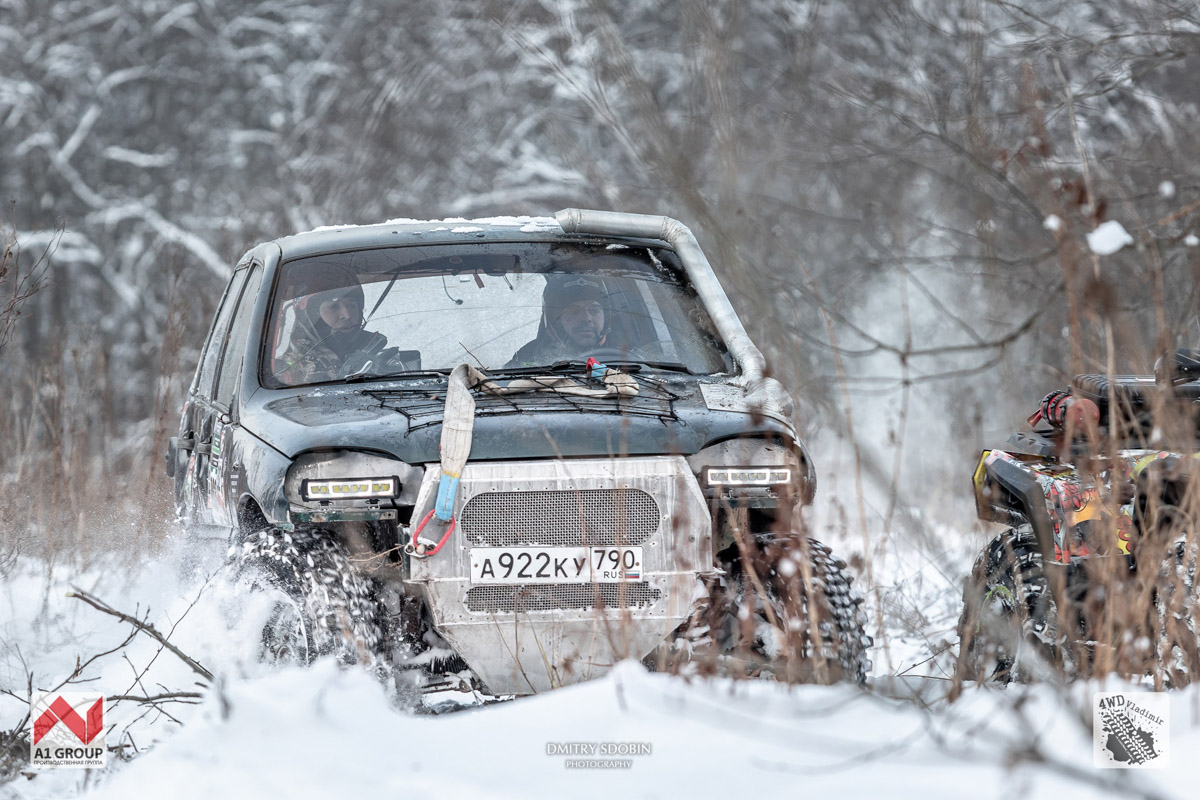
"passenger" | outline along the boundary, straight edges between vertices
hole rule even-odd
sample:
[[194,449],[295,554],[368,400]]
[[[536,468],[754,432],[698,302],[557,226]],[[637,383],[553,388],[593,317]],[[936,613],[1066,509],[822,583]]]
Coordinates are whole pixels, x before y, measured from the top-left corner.
[[547,275],[547,283],[543,293],[542,312],[536,338],[520,348],[506,366],[536,366],[552,364],[564,360],[583,360],[602,350],[623,349],[613,341],[608,293],[602,279],[596,276],[581,274]]
[[363,308],[365,295],[360,284],[355,284],[318,292],[300,298],[295,305],[295,319],[288,347],[282,357],[282,378],[290,385],[327,381],[345,377],[363,368],[372,357],[381,353],[388,346],[385,335],[364,330]]

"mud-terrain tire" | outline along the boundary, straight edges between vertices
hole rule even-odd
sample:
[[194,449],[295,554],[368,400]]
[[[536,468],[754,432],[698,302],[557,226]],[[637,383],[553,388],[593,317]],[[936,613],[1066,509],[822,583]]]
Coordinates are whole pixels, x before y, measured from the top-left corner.
[[249,535],[233,554],[235,579],[253,590],[267,592],[272,596],[273,607],[262,632],[261,660],[274,663],[307,664],[325,655],[334,654],[345,663],[367,663],[383,644],[380,610],[372,582],[358,571],[350,560],[343,544],[332,534],[319,530],[289,532],[268,528]]
[[[1118,656],[1112,667],[1119,674],[1158,674],[1169,688],[1187,685],[1200,670],[1200,654],[1196,632],[1196,576],[1200,561],[1195,554],[1188,557],[1181,542],[1162,566],[1140,565],[1141,578],[1131,571],[1129,585],[1108,587],[1108,592],[1139,596],[1136,580],[1150,580],[1153,602],[1145,619],[1126,619],[1124,633],[1105,643],[1087,641],[1084,605],[1089,592],[1087,569],[1077,567],[1068,572],[1066,591],[1073,607],[1069,615],[1078,625],[1065,634],[1059,632],[1061,622],[1035,538],[1028,528],[1007,530],[992,541],[976,561],[965,588],[963,610],[958,626],[959,648],[958,679],[1004,683],[1029,680],[1045,673],[1068,679],[1087,676],[1098,666],[1092,663],[1096,647],[1104,647]],[[1148,636],[1154,641],[1145,651],[1131,650],[1130,645]]]
[[699,669],[742,677],[765,676],[792,683],[864,682],[872,665],[867,652],[873,641],[865,631],[866,616],[859,608],[863,598],[854,592],[845,562],[833,556],[828,546],[807,537],[770,545],[759,560],[758,582],[744,569],[733,569],[726,576],[709,582],[707,596],[697,601],[689,621],[678,630],[672,650]]
[[1155,646],[1156,663],[1155,668],[1163,677],[1168,688],[1177,688],[1187,685],[1200,677],[1200,640],[1197,636],[1197,620],[1198,610],[1197,580],[1200,567],[1200,545],[1183,541],[1176,544],[1174,555],[1163,567],[1155,595],[1156,630],[1160,633]]
[[1062,666],[1061,659],[1066,649],[1058,631],[1058,614],[1044,566],[1043,557],[1033,532],[1028,527],[1007,530],[992,540],[977,559],[964,588],[962,613],[958,624],[959,648],[958,675],[960,679],[1006,683],[1016,680],[1026,680],[1050,664]]

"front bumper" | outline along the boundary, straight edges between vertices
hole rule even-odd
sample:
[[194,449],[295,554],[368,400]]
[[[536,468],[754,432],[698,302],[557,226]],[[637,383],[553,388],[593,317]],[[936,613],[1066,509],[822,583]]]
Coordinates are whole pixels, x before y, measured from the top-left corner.
[[[456,530],[439,554],[412,561],[406,588],[424,599],[437,630],[495,694],[530,694],[599,676],[620,658],[643,658],[689,617],[699,575],[712,572],[711,517],[694,475],[681,456],[602,459],[471,463],[464,469],[455,506]],[[640,580],[615,583],[471,584],[470,555],[472,546],[571,547],[606,546],[641,546],[644,560]],[[439,472],[427,470],[412,517],[419,520],[434,506]],[[428,529],[422,537],[438,539],[443,529],[431,535]]]

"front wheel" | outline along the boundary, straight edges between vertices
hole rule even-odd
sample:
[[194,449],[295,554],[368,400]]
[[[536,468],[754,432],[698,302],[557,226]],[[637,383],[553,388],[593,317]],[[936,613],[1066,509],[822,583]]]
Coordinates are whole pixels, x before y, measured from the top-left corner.
[[1162,566],[1154,597],[1154,616],[1150,628],[1157,634],[1156,639],[1154,671],[1166,687],[1177,688],[1193,682],[1200,673],[1200,639],[1198,635],[1197,580],[1200,569],[1200,548],[1193,537],[1184,537],[1173,549],[1173,557],[1168,558]]
[[701,670],[710,664],[715,672],[745,676],[765,676],[792,683],[864,682],[871,665],[867,652],[873,641],[864,628],[865,616],[859,607],[863,598],[853,591],[845,562],[833,556],[828,546],[810,538],[791,537],[762,544],[749,568],[739,561],[732,563],[726,575],[711,582],[689,620],[677,634],[674,649]]
[[254,592],[261,592],[269,599],[270,613],[261,633],[262,639],[261,659],[265,662],[307,664],[324,655],[335,654],[345,663],[367,662],[383,643],[379,608],[371,581],[360,573],[350,561],[345,547],[333,534],[320,530],[286,532],[272,527],[249,535],[233,556],[236,579]]
[[976,561],[964,588],[963,607],[958,626],[960,646],[957,673],[960,679],[1005,683],[1027,677],[1041,665],[1054,662],[1061,650],[1057,629],[1058,617],[1044,568],[1043,558],[1033,533],[1027,529],[1009,529],[991,541]]

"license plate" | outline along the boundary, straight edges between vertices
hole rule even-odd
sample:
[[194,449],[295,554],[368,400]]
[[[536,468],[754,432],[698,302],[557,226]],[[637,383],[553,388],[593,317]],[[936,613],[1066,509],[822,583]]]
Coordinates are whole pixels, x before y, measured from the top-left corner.
[[474,547],[469,550],[472,583],[507,583],[520,584],[543,583],[610,583],[642,580],[643,547]]

